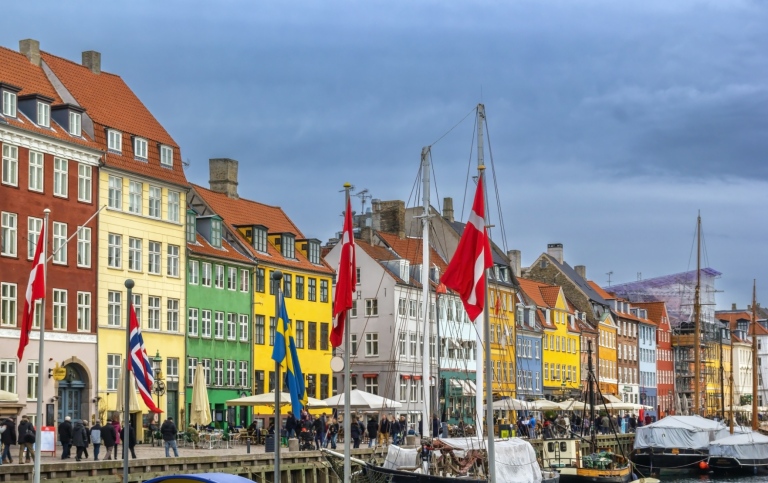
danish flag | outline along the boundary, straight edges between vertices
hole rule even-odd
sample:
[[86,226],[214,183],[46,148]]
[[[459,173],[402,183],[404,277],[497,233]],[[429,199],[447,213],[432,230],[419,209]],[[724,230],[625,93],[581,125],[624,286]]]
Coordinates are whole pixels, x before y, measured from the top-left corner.
[[454,255],[441,279],[442,283],[458,293],[471,320],[475,320],[484,310],[485,302],[485,269],[492,267],[492,258],[485,223],[485,214],[483,184],[483,178],[479,177],[478,183],[471,212]]
[[[154,377],[152,367],[145,349],[140,327],[136,315],[133,304],[131,302],[130,307],[130,363],[127,368],[134,374],[139,392],[145,404],[151,412],[160,413],[163,411],[156,407],[151,396],[152,387],[154,383]],[[128,385],[125,387],[132,387]]]
[[332,347],[338,347],[342,344],[346,320],[347,310],[353,308],[353,293],[357,284],[356,261],[351,202],[347,199],[339,264],[336,291],[334,296],[333,313],[333,328],[330,335],[330,340]]
[[29,335],[32,328],[36,301],[45,298],[45,257],[43,251],[43,247],[45,244],[45,227],[42,226],[38,239],[33,262],[33,266],[30,275],[26,291],[24,309],[22,316],[20,340],[19,346],[17,352],[17,358],[21,361],[25,348],[28,344],[29,340]]

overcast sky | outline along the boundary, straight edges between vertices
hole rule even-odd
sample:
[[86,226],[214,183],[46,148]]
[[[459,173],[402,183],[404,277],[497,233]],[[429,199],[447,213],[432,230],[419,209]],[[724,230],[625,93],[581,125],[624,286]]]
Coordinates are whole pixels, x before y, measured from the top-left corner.
[[[339,1],[275,2],[259,1],[67,2],[57,1],[9,2],[0,18],[2,45],[16,49],[20,38],[37,38],[46,51],[78,61],[83,49],[102,52],[102,69],[122,76],[181,146],[189,181],[207,186],[209,157],[230,157],[240,160],[240,196],[282,206],[307,236],[325,240],[341,228],[342,184],[347,181],[381,199],[408,199],[418,169],[420,150],[460,124],[432,147],[437,191],[432,197],[453,196],[459,218],[473,142],[473,116],[460,123],[479,101],[485,104],[508,249],[521,249],[526,266],[553,241],[563,243],[567,262],[587,265],[587,275],[602,285],[629,281],[695,269],[694,236],[697,210],[702,210],[707,264],[724,273],[718,283],[720,308],[750,303],[752,278],[758,278],[758,297],[768,304],[768,162],[768,3],[761,1],[540,1]],[[503,244],[498,227],[493,238]]]

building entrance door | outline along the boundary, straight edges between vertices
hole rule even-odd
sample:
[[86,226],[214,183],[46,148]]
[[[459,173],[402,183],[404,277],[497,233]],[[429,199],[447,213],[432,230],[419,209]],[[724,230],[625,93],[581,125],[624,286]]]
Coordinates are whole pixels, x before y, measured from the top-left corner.
[[178,421],[177,415],[178,411],[178,391],[173,390],[171,391],[167,391],[166,396],[167,408],[167,417],[172,417],[174,421]]
[[69,364],[65,367],[67,372],[64,380],[59,382],[58,393],[58,421],[61,422],[68,416],[73,420],[83,419],[82,413],[82,409],[86,384],[81,371],[77,364]]

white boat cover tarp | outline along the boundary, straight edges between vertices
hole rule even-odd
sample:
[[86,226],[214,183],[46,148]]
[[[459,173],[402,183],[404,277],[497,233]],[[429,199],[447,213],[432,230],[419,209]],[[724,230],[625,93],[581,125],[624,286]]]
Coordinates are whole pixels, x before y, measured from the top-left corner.
[[412,468],[420,466],[419,448],[404,448],[394,445],[389,445],[385,460],[382,466],[386,469]]
[[678,448],[707,449],[711,441],[715,439],[719,431],[725,427],[722,423],[698,416],[668,416],[649,425],[637,428],[634,445],[634,449],[653,448]]
[[[532,445],[526,441],[519,438],[495,440],[495,460],[496,474],[498,481],[509,483],[542,483],[542,474],[536,457],[536,453]],[[463,450],[476,449],[485,449],[485,442],[475,438],[439,438],[442,442],[454,448]]]
[[750,433],[734,434],[711,442],[709,451],[710,457],[731,457],[741,461],[746,460],[761,460],[768,463],[768,437],[758,432],[748,432]]

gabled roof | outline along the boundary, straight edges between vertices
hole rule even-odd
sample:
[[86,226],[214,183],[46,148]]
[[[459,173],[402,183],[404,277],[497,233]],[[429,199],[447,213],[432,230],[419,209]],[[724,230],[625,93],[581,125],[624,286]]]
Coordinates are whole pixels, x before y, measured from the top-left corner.
[[196,243],[187,243],[187,247],[192,255],[203,256],[208,256],[241,263],[252,264],[256,264],[253,260],[234,249],[226,240],[222,239],[222,248],[214,248],[201,234],[196,234]]
[[[61,83],[65,91],[74,98],[77,103],[94,122],[94,138],[105,151],[107,147],[107,142],[105,128],[111,128],[121,131],[123,144],[121,153],[109,152],[104,159],[104,165],[162,180],[179,185],[186,186],[187,182],[184,174],[180,150],[177,144],[164,128],[123,80],[120,76],[103,71],[99,74],[95,74],[87,67],[46,52],[41,52],[41,57],[52,73]],[[147,139],[148,144],[148,159],[144,161],[134,159],[132,135]],[[158,143],[173,147],[173,167],[161,166]]]
[[[658,325],[662,325],[662,320],[665,315],[666,311],[666,304],[662,301],[657,302],[640,302],[632,303],[632,306],[645,309],[648,315],[648,319],[652,320]],[[667,327],[669,324],[667,321]]]
[[271,243],[267,243],[267,253],[262,253],[254,249],[249,242],[241,233],[237,227],[260,225],[266,226],[269,233],[292,233],[298,240],[306,238],[280,207],[272,206],[241,198],[233,199],[224,194],[212,191],[197,185],[192,184],[194,191],[209,207],[212,211],[221,217],[223,221],[238,238],[243,246],[253,258],[265,262],[289,268],[300,269],[328,274],[335,272],[321,257],[320,264],[316,265],[309,262],[297,247],[295,251],[295,259],[287,259]]
[[570,280],[591,300],[599,304],[607,306],[608,304],[602,296],[596,292],[588,282],[580,275],[565,261],[561,263],[555,258],[547,253],[543,253],[542,256],[547,258],[547,260],[555,266]]
[[754,335],[756,330],[758,336],[768,335],[768,330],[762,324],[752,324],[752,315],[751,311],[741,310],[736,311],[716,311],[715,315],[718,320],[728,323],[731,330],[735,330],[737,326],[738,321],[743,320],[749,322],[748,335]]
[[[21,88],[17,95],[22,96],[29,94],[39,94],[53,99],[52,106],[64,103],[44,73],[42,68],[31,63],[29,59],[23,54],[0,46],[0,82]],[[10,126],[70,143],[77,144],[94,150],[98,150],[98,145],[83,132],[81,137],[72,136],[64,129],[56,123],[55,118],[51,117],[51,127],[47,128],[38,126],[17,108],[17,118],[4,117],[0,111],[0,118]]]
[[[542,309],[551,308],[555,307],[560,287],[543,283],[519,277],[517,279],[521,292],[538,307],[537,317],[542,327],[550,329],[555,328],[555,325],[547,321],[544,313]],[[554,301],[551,305],[552,300],[554,294]]]
[[[491,251],[492,253],[492,258],[494,265],[508,266],[510,265],[508,260],[502,249],[492,240],[490,240]],[[461,237],[466,223],[458,221],[452,221],[452,222],[445,220],[448,225]],[[512,285],[516,285],[516,276],[511,270],[509,270],[510,276],[510,281],[506,281],[493,279],[494,283],[498,283]]]
[[548,306],[554,308],[556,307],[558,298],[560,294],[561,288],[558,286],[548,286],[546,287],[540,287],[540,291],[544,299]]
[[[402,239],[398,236],[394,234],[382,232],[376,232],[376,235],[391,249],[401,258],[408,260],[413,265],[418,265],[422,264],[422,238],[407,237]],[[430,265],[435,265],[439,268],[441,273],[444,273],[447,267],[447,263],[442,259],[434,249],[430,247]]]
[[593,281],[589,280],[588,283],[591,288],[604,299],[607,301],[609,300],[618,299],[614,294],[609,293],[602,288]]

